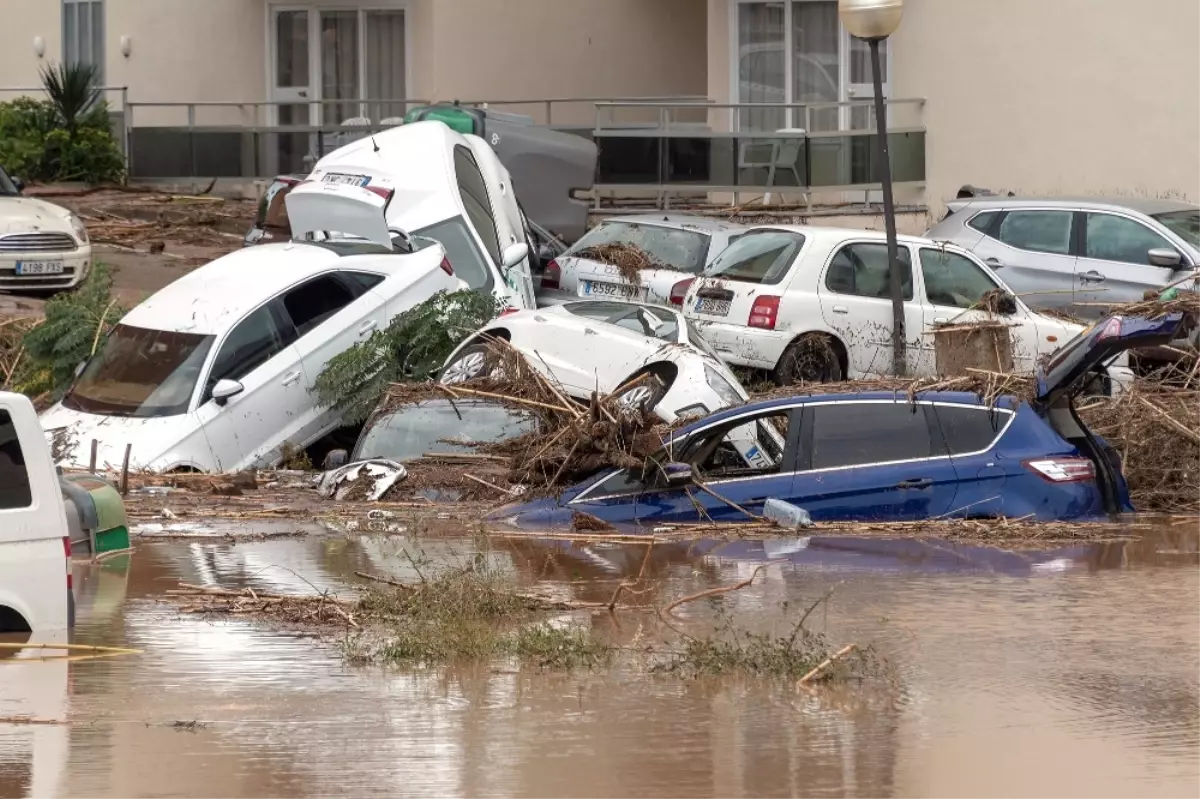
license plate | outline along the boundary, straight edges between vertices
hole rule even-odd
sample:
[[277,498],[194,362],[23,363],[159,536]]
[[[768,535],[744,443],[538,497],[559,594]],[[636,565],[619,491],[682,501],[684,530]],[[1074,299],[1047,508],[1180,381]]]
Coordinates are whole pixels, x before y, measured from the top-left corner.
[[731,304],[731,300],[726,300],[698,298],[695,305],[694,310],[699,313],[717,316],[726,316],[730,313]]
[[344,185],[348,185],[360,187],[366,186],[370,181],[370,176],[335,173],[328,173],[322,177],[323,182]]
[[22,262],[17,262],[15,270],[17,275],[21,276],[28,275],[44,275],[61,274],[64,270],[64,263],[61,261],[24,261]]
[[618,297],[628,299],[639,298],[642,294],[642,288],[626,285],[603,282],[583,281],[584,296],[595,296]]

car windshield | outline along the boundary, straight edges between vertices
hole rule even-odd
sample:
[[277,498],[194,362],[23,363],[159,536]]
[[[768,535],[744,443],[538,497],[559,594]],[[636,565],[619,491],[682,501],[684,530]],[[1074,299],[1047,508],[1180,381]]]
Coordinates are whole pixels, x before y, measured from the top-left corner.
[[184,414],[188,411],[194,388],[215,336],[141,328],[123,324],[116,326],[96,355],[90,360],[74,385],[63,399],[63,406],[88,413],[137,417],[164,417]]
[[277,179],[271,185],[264,194],[259,203],[256,224],[257,228],[290,231],[290,226],[287,214],[285,198],[297,182],[287,180]]
[[355,449],[353,459],[386,458],[402,462],[417,459],[430,452],[449,453],[470,453],[475,451],[473,444],[501,442],[534,431],[537,425],[536,418],[527,411],[509,408],[497,403],[465,401],[433,400],[408,406],[377,416],[364,430]]
[[19,193],[15,184],[10,177],[2,167],[0,167],[0,196],[18,196]]
[[649,337],[672,343],[679,343],[678,315],[670,310],[619,302],[597,301],[563,303],[563,308],[574,315],[588,318],[625,329]]
[[479,291],[489,291],[493,284],[492,272],[472,236],[463,217],[457,216],[416,231],[411,231],[411,235],[435,241],[442,245],[456,277],[466,282],[471,289]]
[[1185,210],[1158,214],[1151,216],[1192,246],[1200,248],[1200,209],[1195,210]]
[[709,243],[709,236],[696,231],[627,222],[606,221],[592,229],[567,250],[565,255],[578,257],[584,250],[603,245],[623,245],[640,250],[656,265],[694,274],[699,273],[705,264]]

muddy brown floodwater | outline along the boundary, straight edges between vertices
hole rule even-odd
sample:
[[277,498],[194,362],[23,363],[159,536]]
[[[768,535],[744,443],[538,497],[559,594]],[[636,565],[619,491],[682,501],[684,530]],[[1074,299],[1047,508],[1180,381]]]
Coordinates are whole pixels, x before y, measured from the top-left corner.
[[[479,549],[473,537],[350,532],[242,542],[225,539],[139,540],[134,555],[76,569],[77,643],[134,647],[142,653],[105,659],[40,660],[0,652],[0,717],[25,716],[50,724],[0,722],[0,796],[789,796],[1196,796],[1200,789],[1200,560],[1195,525],[1174,525],[1134,542],[1006,551],[978,545],[833,537],[655,547],[647,568],[663,601],[735,581],[771,560],[751,586],[719,601],[741,623],[765,629],[835,586],[834,598],[813,616],[835,641],[870,643],[897,669],[896,685],[804,689],[759,678],[685,680],[616,667],[597,673],[546,673],[518,664],[415,670],[347,666],[335,641],[242,620],[182,615],[162,594],[182,581],[283,593],[358,590],[356,570],[412,579],[413,564],[465,558]],[[620,579],[639,570],[645,547],[496,540],[485,554],[529,582],[577,599],[607,599]],[[717,603],[695,602],[681,607],[681,624],[704,625]],[[636,638],[637,614],[628,614],[611,633],[626,642]],[[612,628],[608,615],[584,615],[584,623]]]

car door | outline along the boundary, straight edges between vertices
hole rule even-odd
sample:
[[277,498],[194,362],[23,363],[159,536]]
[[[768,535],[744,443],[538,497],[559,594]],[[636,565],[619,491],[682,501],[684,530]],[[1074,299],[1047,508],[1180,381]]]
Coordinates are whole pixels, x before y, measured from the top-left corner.
[[[1147,252],[1153,249],[1166,249],[1180,254],[1180,263],[1186,263],[1186,256],[1163,236],[1143,223],[1130,217],[1113,213],[1088,211],[1077,214],[1083,219],[1083,231],[1080,254],[1076,264],[1075,301],[1094,303],[1117,303],[1141,300],[1145,291],[1161,289],[1174,276],[1175,268],[1152,265]],[[1095,315],[1103,309],[1094,308],[1091,315]]]
[[533,301],[532,285],[527,268],[524,272],[505,269],[502,264],[502,248],[500,236],[485,180],[471,151],[462,145],[455,145],[454,164],[459,197],[469,222],[479,242],[483,247],[493,271],[503,282],[503,287],[497,287],[497,293],[513,306],[521,308],[534,308],[537,304]]
[[[955,320],[967,322],[977,318],[996,318],[985,310],[973,310],[987,293],[996,289],[1007,290],[971,258],[951,250],[935,247],[920,247],[918,251],[923,297],[924,328],[929,333],[937,325]],[[1032,373],[1039,353],[1039,332],[1032,314],[1023,303],[1017,301],[1015,313],[997,317],[1009,326],[1015,370]],[[937,372],[934,337],[927,334],[922,337],[920,364],[914,374],[920,376],[935,376]]]
[[[496,226],[500,252],[515,243],[527,242],[523,215],[512,182],[511,175],[488,144],[481,141],[472,141],[472,151],[484,181],[494,222]],[[536,257],[531,245],[529,253],[522,261],[506,270],[505,278],[511,288],[518,292],[523,303],[514,307],[529,308],[537,307],[534,292],[532,263]]]
[[1035,307],[1071,308],[1075,277],[1076,250],[1072,245],[1074,213],[1071,209],[1021,209],[1002,212],[989,225],[988,232],[972,250],[1017,293],[1044,292],[1027,296],[1027,301]]
[[[761,516],[766,499],[774,497],[787,501],[793,498],[793,473],[795,468],[799,412],[790,408],[777,408],[738,418],[698,433],[682,445],[674,457],[693,466],[698,485],[675,488],[652,487],[637,495],[635,516],[638,524],[648,526],[670,522],[731,521],[748,520],[746,511]],[[750,466],[743,454],[744,442],[755,439],[764,457],[754,459],[756,465]]]
[[[302,413],[311,400],[307,394],[300,354],[292,344],[292,332],[275,299],[261,306],[237,323],[218,344],[204,383],[197,412],[198,422],[207,440],[218,471],[229,471],[271,463],[284,441],[290,440],[299,432]],[[213,388],[222,379],[233,380],[242,384],[242,391],[221,404],[210,396]]]
[[930,518],[950,511],[957,488],[957,476],[948,456],[936,452],[927,404],[898,400],[850,400],[815,403],[805,406],[799,442],[798,468],[791,491],[794,503],[808,510],[814,520],[845,519],[896,521]]
[[[875,240],[846,242],[835,249],[825,266],[817,288],[822,318],[839,336],[848,349],[850,377],[894,374],[892,344],[893,312],[891,299],[887,244]],[[921,300],[915,291],[911,266],[911,251],[908,245],[900,244],[898,253],[901,269],[905,321],[906,367],[910,374],[915,374],[920,362],[924,314]]]
[[1006,463],[996,458],[992,449],[1015,415],[1011,410],[987,406],[934,402],[929,407],[929,412],[936,424],[934,431],[934,450],[949,455],[957,480],[952,509],[961,509],[974,516],[1001,516],[1004,509],[1004,490],[1009,470],[1019,475],[1024,469],[1019,461],[1010,460]]
[[[382,276],[364,272],[338,271],[325,273],[309,279],[291,288],[282,295],[280,303],[287,318],[295,330],[295,347],[301,359],[307,388],[309,393],[330,359],[367,338],[386,324],[383,297],[369,289],[383,280]],[[338,415],[332,409],[318,406],[314,397],[304,409],[297,445],[307,445],[338,425]]]

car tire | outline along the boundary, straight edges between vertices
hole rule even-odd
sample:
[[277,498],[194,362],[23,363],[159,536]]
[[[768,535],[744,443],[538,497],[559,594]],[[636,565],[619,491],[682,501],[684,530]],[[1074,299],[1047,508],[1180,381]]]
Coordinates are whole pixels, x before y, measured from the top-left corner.
[[488,377],[492,372],[495,366],[487,343],[477,343],[464,348],[453,361],[444,367],[438,379],[439,383],[450,385]]
[[801,337],[787,347],[772,373],[773,381],[780,386],[785,386],[800,382],[836,382],[844,379],[844,371],[837,351],[831,338],[820,334],[809,334]]
[[629,383],[647,374],[648,378],[642,380],[637,385],[626,388],[614,395],[614,400],[622,409],[639,410],[645,413],[651,413],[667,393],[668,387],[664,379],[654,372],[643,372],[632,377],[622,383]]

